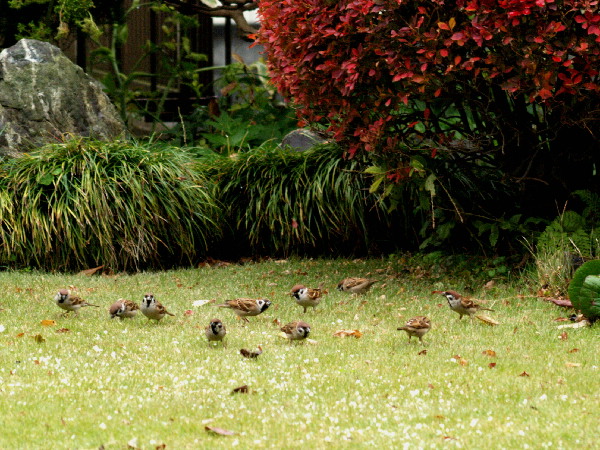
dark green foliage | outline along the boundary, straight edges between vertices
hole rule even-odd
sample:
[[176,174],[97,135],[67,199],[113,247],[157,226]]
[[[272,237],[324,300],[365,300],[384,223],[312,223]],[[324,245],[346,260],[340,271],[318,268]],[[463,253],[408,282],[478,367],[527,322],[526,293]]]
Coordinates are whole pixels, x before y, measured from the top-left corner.
[[211,183],[193,169],[193,160],[176,148],[144,146],[124,142],[102,143],[80,138],[57,144],[49,145],[39,151],[4,163],[0,183],[0,262],[57,270],[78,269],[102,264],[114,270],[124,270],[188,264],[199,254],[203,254],[219,232],[219,209],[214,198]]
[[221,94],[207,105],[199,105],[192,114],[185,118],[183,126],[174,129],[174,133],[187,145],[194,145],[203,141],[214,150],[223,154],[229,154],[258,147],[270,140],[280,141],[288,133],[297,127],[293,109],[278,96],[274,88],[270,85],[266,67],[261,60],[249,65],[240,60],[222,68],[214,87]]
[[569,286],[569,297],[574,307],[582,312],[588,319],[595,320],[600,318],[600,260],[593,260],[587,262],[577,270]]
[[242,246],[256,253],[287,255],[293,253],[330,255],[332,251],[349,254],[355,251],[365,252],[374,237],[381,238],[376,231],[389,218],[378,206],[376,197],[366,191],[367,182],[358,170],[358,162],[342,160],[342,150],[336,145],[322,145],[305,152],[295,152],[285,149],[263,147],[227,158],[219,158],[212,166],[211,172],[218,185],[218,195],[223,204],[227,206],[227,219],[233,229],[231,244],[238,250]]

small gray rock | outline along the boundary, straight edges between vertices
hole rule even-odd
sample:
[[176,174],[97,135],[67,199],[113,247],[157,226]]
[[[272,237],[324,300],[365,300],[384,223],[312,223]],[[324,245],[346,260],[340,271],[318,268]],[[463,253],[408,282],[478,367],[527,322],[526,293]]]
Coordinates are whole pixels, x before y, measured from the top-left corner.
[[304,151],[309,149],[316,145],[328,142],[317,134],[308,129],[297,129],[287,134],[282,141],[282,147],[290,148],[295,151]]

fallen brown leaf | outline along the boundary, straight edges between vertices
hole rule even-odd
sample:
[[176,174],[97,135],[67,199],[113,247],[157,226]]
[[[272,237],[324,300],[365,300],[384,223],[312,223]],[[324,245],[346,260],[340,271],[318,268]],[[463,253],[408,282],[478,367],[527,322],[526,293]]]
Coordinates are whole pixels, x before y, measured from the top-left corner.
[[520,374],[519,375],[519,376],[524,377],[529,377],[530,375],[525,371]]
[[363,333],[362,334],[359,330],[355,329],[356,330],[339,330],[334,333],[335,338],[336,337],[343,337],[352,336],[356,338],[358,338],[362,337]]
[[41,325],[44,326],[52,326],[56,325],[56,321],[48,319],[45,319],[41,321]]
[[226,267],[231,265],[231,263],[225,261],[219,260],[214,259],[209,257],[205,261],[198,264],[198,267],[215,267],[217,268],[222,267]]
[[579,349],[578,348],[574,348],[570,350],[569,349],[568,353],[574,353],[579,352]]
[[456,355],[452,357],[461,365],[464,366],[468,365],[468,361],[463,358],[459,355]]
[[493,280],[491,280],[484,284],[484,289],[488,290],[492,289],[495,285],[495,281]]
[[104,265],[80,271],[78,275],[82,275],[91,276],[95,274],[99,271],[104,268]]
[[427,349],[424,349],[420,351],[419,350],[418,355],[427,355]]
[[24,336],[25,333],[21,332],[22,333],[19,333],[15,336],[19,338]]
[[56,330],[57,333],[65,333],[70,332],[70,329],[66,328],[61,328]]
[[275,318],[272,322],[274,325],[280,328],[282,327],[282,322],[277,318]]
[[489,362],[488,367],[491,368],[489,369],[494,368],[496,367],[496,363],[494,362],[490,363]]
[[566,331],[564,331],[559,335],[559,339],[562,340],[566,340],[568,339],[568,335]]
[[261,347],[259,346],[258,345],[258,350],[254,351],[250,351],[246,349],[243,348],[240,350],[240,354],[245,357],[248,358],[257,358],[263,352]]
[[186,310],[184,313],[185,316],[190,316],[194,314],[194,311],[192,310]]
[[543,296],[539,298],[543,299],[541,300],[547,301],[553,303],[558,306],[563,307],[572,308],[570,307],[574,307],[569,299],[555,298],[544,296]]
[[209,426],[205,426],[205,431],[213,433],[218,435],[227,436],[232,436],[236,434],[232,431],[217,427]]
[[476,315],[475,317],[481,321],[491,326],[494,326],[499,325],[499,322],[485,315]]
[[247,385],[244,385],[237,387],[232,390],[232,393],[248,393],[249,391],[249,389]]
[[483,350],[482,354],[491,357],[496,357],[496,352],[492,350],[489,349],[484,351]]

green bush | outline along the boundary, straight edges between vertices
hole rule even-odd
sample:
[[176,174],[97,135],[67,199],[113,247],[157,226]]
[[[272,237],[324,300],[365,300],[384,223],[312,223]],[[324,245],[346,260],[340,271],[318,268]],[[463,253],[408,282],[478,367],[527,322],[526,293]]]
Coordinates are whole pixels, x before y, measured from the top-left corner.
[[594,321],[600,318],[600,260],[593,260],[587,262],[576,271],[570,284],[568,289],[569,297],[574,307],[585,315],[589,319]]
[[342,150],[336,145],[325,144],[304,152],[296,152],[285,149],[264,146],[250,151],[216,159],[211,162],[211,174],[218,186],[218,197],[227,208],[226,217],[233,230],[232,240],[227,241],[237,249],[245,247],[255,253],[288,255],[293,253],[310,254],[350,253],[367,250],[374,237],[382,238],[378,231],[389,218],[379,206],[375,195],[368,192],[368,184],[356,161],[342,160]]
[[215,199],[212,184],[194,169],[194,160],[178,149],[170,147],[143,146],[125,142],[104,143],[78,138],[62,143],[49,145],[36,152],[2,163],[0,183],[0,262],[7,264],[57,270],[78,269],[102,264],[115,270],[135,270],[143,268],[189,264],[198,254],[202,254],[219,232],[220,209]]

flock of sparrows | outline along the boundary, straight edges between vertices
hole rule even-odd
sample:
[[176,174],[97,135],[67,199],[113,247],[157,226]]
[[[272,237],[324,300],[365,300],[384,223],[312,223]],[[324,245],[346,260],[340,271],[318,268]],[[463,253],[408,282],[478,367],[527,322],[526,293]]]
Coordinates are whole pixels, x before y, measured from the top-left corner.
[[[121,320],[135,317],[139,311],[150,320],[154,320],[158,322],[167,315],[176,316],[170,312],[158,301],[152,293],[146,293],[143,298],[141,305],[129,300],[119,299],[110,306],[109,313],[111,318],[119,317]],[[215,306],[230,309],[242,320],[249,323],[248,317],[256,316],[267,310],[272,303],[268,299],[237,298]],[[494,311],[463,297],[456,291],[447,291],[433,291],[446,297],[450,308],[460,315],[459,319],[466,315],[472,318],[480,310]],[[292,287],[290,294],[306,313],[308,307],[316,308],[322,299],[323,295],[327,293],[322,284],[317,288],[308,288],[300,283]],[[100,307],[86,301],[80,297],[73,295],[66,289],[62,289],[54,296],[57,305],[68,313],[73,311],[76,315],[81,307]],[[431,320],[425,316],[416,316],[408,320],[405,325],[396,329],[404,331],[408,334],[408,342],[415,335],[423,345],[423,337],[431,328]],[[352,277],[342,280],[337,286],[338,290],[358,295],[365,294],[378,280]],[[301,320],[297,320],[284,325],[280,329],[290,341],[300,341],[306,339],[311,331],[311,325]],[[209,345],[214,342],[222,342],[227,333],[225,325],[220,319],[214,318],[204,330]]]

